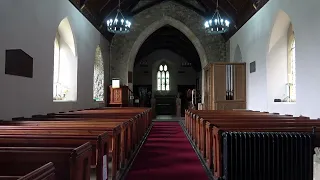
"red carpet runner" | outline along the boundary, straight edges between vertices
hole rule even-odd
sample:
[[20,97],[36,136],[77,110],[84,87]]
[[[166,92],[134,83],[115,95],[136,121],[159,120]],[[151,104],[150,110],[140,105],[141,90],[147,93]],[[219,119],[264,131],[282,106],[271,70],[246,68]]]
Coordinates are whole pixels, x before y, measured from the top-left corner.
[[145,143],[142,147],[125,179],[128,180],[195,180],[206,180],[208,177],[197,156],[188,140],[178,122],[155,122],[153,127]]

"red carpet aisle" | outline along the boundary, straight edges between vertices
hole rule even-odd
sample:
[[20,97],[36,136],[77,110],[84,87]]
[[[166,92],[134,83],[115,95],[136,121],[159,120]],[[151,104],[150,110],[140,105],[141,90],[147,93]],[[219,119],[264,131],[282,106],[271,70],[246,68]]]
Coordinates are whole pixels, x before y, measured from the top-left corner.
[[145,143],[142,147],[125,179],[128,180],[195,180],[206,180],[208,177],[197,156],[188,140],[178,122],[155,122],[153,127]]

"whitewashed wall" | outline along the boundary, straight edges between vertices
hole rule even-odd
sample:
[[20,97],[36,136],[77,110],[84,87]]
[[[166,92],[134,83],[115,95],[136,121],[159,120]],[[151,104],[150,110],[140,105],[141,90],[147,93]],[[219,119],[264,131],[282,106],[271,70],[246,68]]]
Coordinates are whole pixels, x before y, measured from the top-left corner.
[[[1,0],[0,3],[0,97],[0,119],[9,119],[13,117],[25,116],[26,117],[34,114],[38,114],[94,107],[96,105],[93,101],[93,64],[97,45],[101,44],[102,53],[105,57],[105,61],[108,61],[108,43],[101,35],[78,11],[68,0],[27,0]],[[77,102],[65,102],[53,103],[53,64],[54,40],[59,23],[66,17],[68,17],[75,37],[76,49],[78,57],[78,79]],[[5,75],[5,49],[21,49],[34,58],[34,78],[27,78],[15,76]]]
[[[248,109],[273,112],[279,112],[285,114],[302,115],[309,116],[313,118],[320,118],[320,113],[318,106],[320,99],[319,93],[320,91],[320,63],[319,59],[320,55],[320,36],[318,35],[320,31],[319,10],[320,4],[320,0],[270,0],[266,5],[243,26],[230,40],[230,57],[235,58],[236,48],[239,44],[243,62],[247,62],[247,95]],[[294,29],[296,40],[296,45],[297,99],[297,103],[274,103],[273,99],[282,94],[272,87],[279,83],[279,78],[283,78],[287,70],[284,64],[275,60],[285,55],[280,53],[281,49],[278,46],[286,41],[286,37],[277,37],[278,39],[275,43],[271,39],[273,49],[269,52],[269,47],[271,35],[277,17],[280,11],[285,12],[289,17]],[[256,60],[256,72],[249,74],[249,63]],[[274,56],[273,61],[267,61],[271,58],[267,56]]]

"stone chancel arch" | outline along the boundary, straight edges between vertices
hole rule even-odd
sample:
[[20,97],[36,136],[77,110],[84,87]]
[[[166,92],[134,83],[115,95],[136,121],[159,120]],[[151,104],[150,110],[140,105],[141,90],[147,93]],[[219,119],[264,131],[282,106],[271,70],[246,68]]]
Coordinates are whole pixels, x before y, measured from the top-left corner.
[[[111,54],[112,58],[111,65],[111,78],[120,78],[122,84],[128,84],[130,88],[134,84],[128,83],[128,72],[132,71],[139,49],[146,39],[158,29],[167,25],[172,27],[178,30],[188,38],[199,56],[201,67],[205,67],[208,62],[210,57],[210,62],[217,62],[224,61],[226,56],[226,44],[222,36],[218,35],[214,36],[204,33],[203,29],[198,27],[203,27],[203,23],[206,19],[196,12],[180,4],[173,1],[166,1],[154,6],[153,6],[142,11],[135,15],[132,19],[132,29],[135,29],[126,35],[115,35],[112,40],[111,45]],[[204,83],[202,78],[201,79],[200,90]],[[198,76],[200,77],[204,77],[204,72]]]
[[132,71],[134,66],[134,62],[137,54],[141,46],[148,37],[157,30],[166,25],[169,25],[179,30],[180,31],[189,38],[189,39],[193,44],[197,51],[199,55],[201,63],[202,68],[203,67],[208,63],[206,53],[200,41],[196,36],[186,25],[179,21],[171,17],[167,16],[163,16],[163,18],[158,21],[155,22],[150,25],[139,35],[131,49],[128,57],[128,61],[127,67],[128,71]]
[[[169,25],[177,29],[183,33],[192,43],[196,49],[200,59],[201,65],[202,68],[204,68],[208,62],[206,53],[200,41],[197,37],[186,25],[179,21],[171,17],[167,16],[163,16],[163,18],[158,21],[155,22],[150,25],[142,32],[140,34],[134,43],[130,51],[130,53],[128,57],[127,66],[128,71],[132,71],[133,69],[136,56],[140,48],[146,39],[153,33],[160,28],[166,25]],[[202,77],[204,77],[204,71],[202,70]],[[202,78],[202,86],[204,83],[204,78]],[[202,95],[204,92],[204,88],[202,88]],[[202,101],[203,103],[204,98],[203,94],[202,97]]]
[[56,36],[54,42],[54,57],[53,80],[53,101],[77,101],[77,69],[78,61],[74,36],[70,23],[67,17],[60,22]]

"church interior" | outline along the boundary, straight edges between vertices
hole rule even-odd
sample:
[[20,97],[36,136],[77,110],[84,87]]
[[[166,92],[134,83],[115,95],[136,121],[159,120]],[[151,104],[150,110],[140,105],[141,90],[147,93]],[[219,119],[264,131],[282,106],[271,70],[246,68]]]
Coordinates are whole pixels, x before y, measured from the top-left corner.
[[319,59],[320,41],[319,0],[121,0],[0,0],[0,108],[0,180],[146,180],[169,179],[200,180],[204,179],[225,180],[320,180],[320,112],[316,108],[320,98],[316,95],[320,90],[320,63]]

